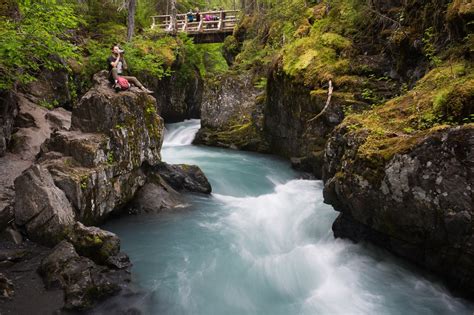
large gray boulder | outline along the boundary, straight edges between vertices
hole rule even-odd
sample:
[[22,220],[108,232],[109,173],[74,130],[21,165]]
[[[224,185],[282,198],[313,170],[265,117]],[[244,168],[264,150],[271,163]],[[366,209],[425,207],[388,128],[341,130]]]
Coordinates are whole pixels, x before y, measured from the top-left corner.
[[344,125],[336,129],[326,148],[326,160],[324,172],[325,187],[324,192],[325,201],[333,205],[340,214],[333,226],[335,237],[346,237],[356,241],[368,240],[443,276],[449,284],[469,294],[474,294],[474,196],[473,192],[474,156],[474,125],[468,124],[463,126],[447,128],[431,132],[417,139],[405,138],[406,145],[411,144],[386,161],[376,155],[363,155],[360,148],[366,141],[367,133],[363,130],[352,132]]
[[75,221],[75,215],[69,201],[63,191],[56,186],[53,179],[48,171],[40,165],[33,165],[15,180],[15,221],[17,225],[25,227],[29,237],[34,240],[44,244],[54,244],[61,240]]

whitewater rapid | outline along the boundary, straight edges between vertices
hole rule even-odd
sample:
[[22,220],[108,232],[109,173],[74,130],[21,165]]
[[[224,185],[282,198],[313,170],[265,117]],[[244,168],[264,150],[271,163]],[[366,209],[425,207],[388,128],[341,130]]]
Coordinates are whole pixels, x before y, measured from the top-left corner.
[[342,239],[334,239],[331,226],[337,215],[330,205],[324,204],[322,194],[323,185],[321,181],[299,179],[299,174],[291,169],[287,162],[275,157],[222,149],[192,146],[191,143],[199,127],[199,120],[193,120],[168,126],[162,155],[165,162],[196,164],[202,168],[213,186],[212,196],[191,195],[187,197],[190,207],[153,215],[127,217],[110,223],[105,227],[120,235],[123,250],[129,254],[134,264],[133,272],[136,281],[151,294],[135,306],[145,313],[156,314],[409,314],[473,314],[473,305],[452,295],[437,281],[383,251],[368,245],[357,245]]

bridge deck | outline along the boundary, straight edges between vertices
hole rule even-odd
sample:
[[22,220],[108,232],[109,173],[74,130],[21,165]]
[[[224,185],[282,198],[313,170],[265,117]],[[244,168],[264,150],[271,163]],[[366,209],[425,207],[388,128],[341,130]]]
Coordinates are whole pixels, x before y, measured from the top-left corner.
[[[193,12],[192,19],[186,14],[176,14],[175,30],[179,32],[184,32],[191,36],[198,36],[206,34],[231,34],[239,21],[239,10],[225,10],[221,11],[209,11],[200,13],[200,20],[196,22],[196,14]],[[171,15],[161,15],[157,16],[152,16],[153,21],[152,25],[152,29],[158,28],[166,32],[173,32],[173,24]]]

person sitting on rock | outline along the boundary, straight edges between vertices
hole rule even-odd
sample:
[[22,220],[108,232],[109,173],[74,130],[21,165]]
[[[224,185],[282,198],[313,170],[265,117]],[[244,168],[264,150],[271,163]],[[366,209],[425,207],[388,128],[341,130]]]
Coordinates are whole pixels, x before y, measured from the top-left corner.
[[123,55],[124,51],[120,49],[121,48],[117,45],[112,46],[112,54],[107,60],[108,67],[109,73],[109,79],[112,84],[116,84],[119,76],[124,78],[132,84],[138,87],[143,91],[147,93],[152,93],[154,92],[144,87],[135,76],[122,76],[123,70],[127,70],[127,64],[125,59]]

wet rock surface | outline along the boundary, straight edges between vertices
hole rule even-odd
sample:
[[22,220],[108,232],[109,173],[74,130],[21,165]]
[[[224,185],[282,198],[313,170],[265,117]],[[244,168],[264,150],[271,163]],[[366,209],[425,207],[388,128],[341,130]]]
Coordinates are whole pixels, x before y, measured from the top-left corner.
[[152,182],[146,184],[140,189],[130,207],[129,212],[133,214],[148,213],[156,213],[166,209],[172,209],[183,205],[182,196],[174,189],[165,183],[156,184]]
[[[461,127],[447,128],[427,134],[409,149],[396,155],[385,163],[374,164],[369,158],[358,155],[357,151],[364,139],[363,133],[351,134],[344,126],[338,129],[328,143],[326,151],[326,166],[324,170],[325,187],[324,192],[325,201],[332,204],[341,213],[333,226],[335,237],[347,237],[357,241],[368,240],[443,276],[452,287],[460,289],[472,295],[474,291],[474,231],[473,227],[474,197],[472,190],[474,165],[474,129],[472,125],[466,125]],[[446,266],[457,266],[454,268],[446,268]]]
[[156,178],[159,177],[175,190],[180,191],[196,192],[199,193],[210,194],[212,190],[211,186],[201,169],[197,166],[184,164],[172,165],[162,162],[150,168],[148,171],[151,180],[155,182],[162,182]]
[[75,250],[74,246],[66,241],[61,241],[52,251],[49,255],[42,260],[39,272],[43,277],[48,288],[61,287],[65,292],[65,309],[86,309],[90,308],[97,302],[120,291],[122,284],[126,281],[130,281],[129,272],[124,268],[121,270],[113,270],[103,266],[98,265],[88,258],[79,256]]

